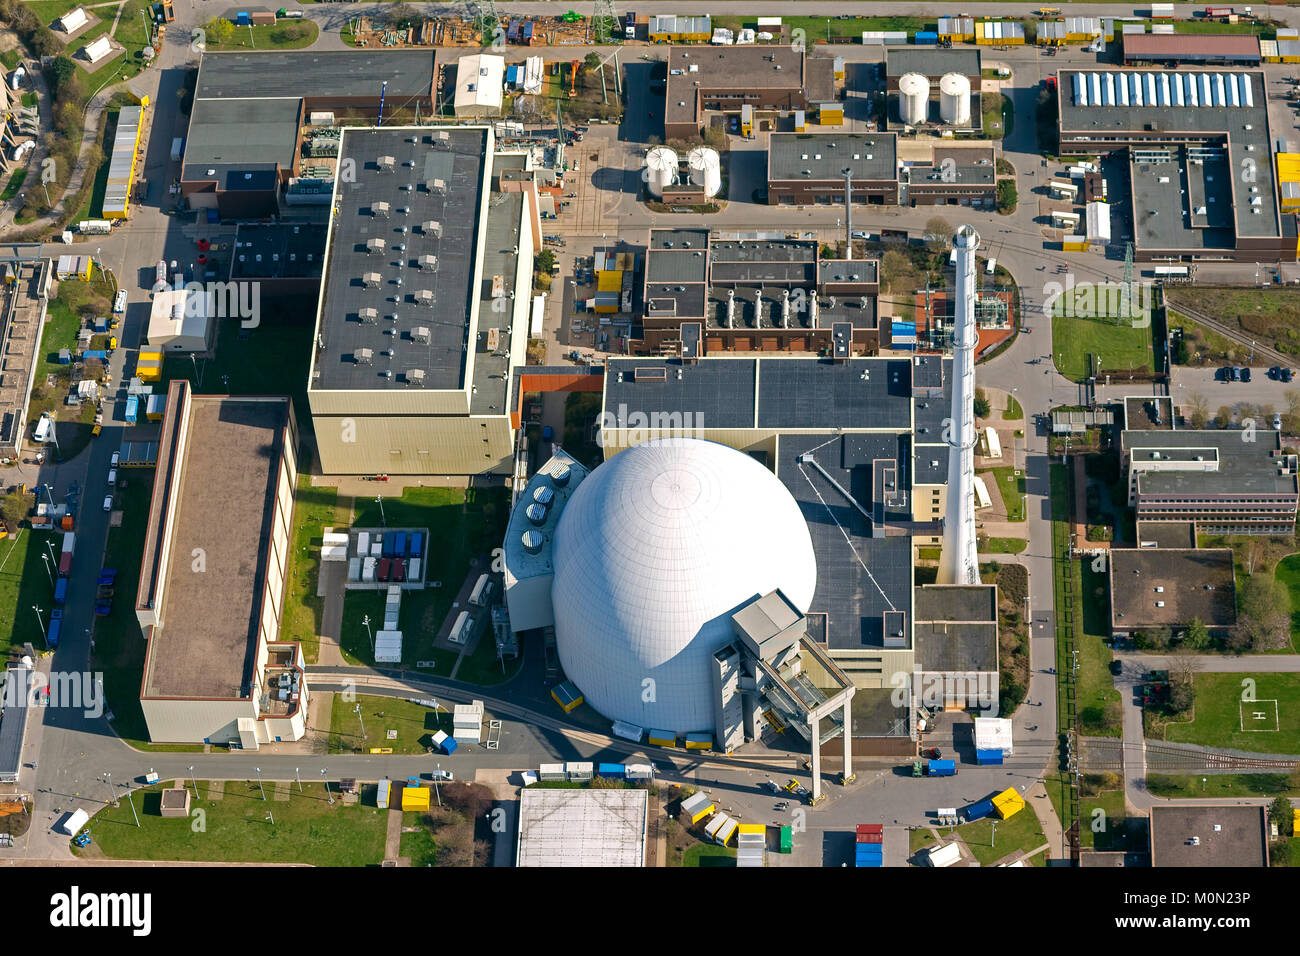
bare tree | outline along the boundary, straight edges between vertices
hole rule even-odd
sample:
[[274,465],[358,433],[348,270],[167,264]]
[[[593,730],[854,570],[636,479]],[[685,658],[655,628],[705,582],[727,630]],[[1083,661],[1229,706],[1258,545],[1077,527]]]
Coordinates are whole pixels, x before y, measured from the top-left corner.
[[1208,416],[1208,402],[1205,396],[1199,392],[1194,392],[1190,397],[1190,406],[1191,412],[1190,419],[1193,427],[1200,428],[1204,428],[1206,424]]

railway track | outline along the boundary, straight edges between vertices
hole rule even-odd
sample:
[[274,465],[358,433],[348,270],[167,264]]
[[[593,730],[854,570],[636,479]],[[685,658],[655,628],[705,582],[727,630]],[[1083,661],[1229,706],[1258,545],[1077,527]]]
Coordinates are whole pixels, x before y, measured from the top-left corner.
[[1239,328],[1210,317],[1194,307],[1189,306],[1180,301],[1171,300],[1166,297],[1168,307],[1240,344],[1253,349],[1254,354],[1276,365],[1291,366],[1295,359],[1273,349],[1259,344],[1257,339],[1253,340],[1249,335]]
[[1263,771],[1288,772],[1300,764],[1298,758],[1255,756],[1192,748],[1155,742],[1142,745],[1128,745],[1090,742],[1085,744],[1080,758],[1081,770],[1086,773],[1121,771],[1126,757],[1134,761],[1145,760],[1146,770],[1158,772],[1181,771],[1233,771],[1240,772]]

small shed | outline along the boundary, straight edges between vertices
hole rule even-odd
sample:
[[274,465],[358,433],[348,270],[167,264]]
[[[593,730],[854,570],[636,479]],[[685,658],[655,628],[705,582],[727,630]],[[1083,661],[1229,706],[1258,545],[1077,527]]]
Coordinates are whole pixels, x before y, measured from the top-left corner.
[[189,817],[191,793],[187,787],[163,789],[161,793],[161,816],[165,818],[184,818]]
[[98,63],[112,52],[112,44],[110,38],[106,35],[102,35],[82,48],[81,52],[84,58],[93,64]]
[[89,21],[85,10],[79,6],[61,16],[57,22],[59,30],[68,34],[72,34],[79,30]]

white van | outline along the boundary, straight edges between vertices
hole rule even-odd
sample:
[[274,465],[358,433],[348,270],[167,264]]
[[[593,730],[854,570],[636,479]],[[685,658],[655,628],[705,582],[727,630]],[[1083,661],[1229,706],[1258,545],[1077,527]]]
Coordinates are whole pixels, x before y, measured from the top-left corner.
[[107,483],[110,488],[115,487],[117,478],[117,470],[114,468],[108,472]]
[[121,314],[125,312],[127,303],[127,292],[123,289],[118,292],[115,298],[113,309],[113,313]]

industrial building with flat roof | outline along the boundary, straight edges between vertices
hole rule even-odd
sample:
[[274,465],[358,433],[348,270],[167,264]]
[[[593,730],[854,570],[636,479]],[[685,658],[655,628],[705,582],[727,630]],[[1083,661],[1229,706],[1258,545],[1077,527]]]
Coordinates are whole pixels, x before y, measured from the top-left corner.
[[908,47],[888,47],[885,51],[885,68],[886,88],[887,92],[898,92],[900,76],[909,73],[918,73],[936,84],[945,74],[956,73],[965,76],[970,82],[972,90],[979,91],[982,87],[981,51],[977,48],[938,49],[912,46]]
[[297,51],[289,52],[208,52],[201,58],[187,134],[180,192],[192,208],[215,208],[222,219],[266,219],[278,215],[280,191],[302,169],[302,130],[312,111],[336,111],[373,117],[379,115],[381,99],[387,116],[399,110],[429,111],[434,100],[435,62],[431,51]]
[[1152,807],[1149,824],[1152,867],[1204,868],[1225,867],[1265,867],[1269,866],[1267,808],[1261,805],[1247,806],[1168,805],[1158,803]]
[[1110,549],[1111,635],[1126,636],[1146,629],[1165,628],[1180,632],[1197,620],[1215,635],[1222,635],[1237,623],[1237,614],[1232,549],[1182,549],[1141,547]]
[[901,139],[893,132],[866,133],[774,133],[769,136],[767,167],[768,203],[786,205],[843,205],[846,188],[845,170],[852,170],[852,197],[855,204],[890,205],[959,205],[992,209],[996,204],[996,147],[988,141],[936,142],[917,139]]
[[325,473],[470,474],[510,470],[514,435],[508,414],[513,367],[524,363],[534,250],[542,245],[535,183],[520,181],[503,191],[498,181],[503,170],[527,170],[528,154],[495,153],[492,128],[484,126],[430,127],[345,128],[338,153],[359,172],[355,179],[336,178],[308,396]]
[[1125,34],[1122,38],[1124,65],[1161,64],[1172,67],[1181,64],[1258,66],[1262,59],[1259,37],[1249,34],[1171,33]]
[[0,377],[0,447],[6,457],[17,457],[28,432],[28,406],[36,374],[40,346],[55,269],[49,259],[43,257],[41,244],[11,244],[0,246],[0,346],[3,350],[4,364]]
[[665,138],[669,140],[688,140],[698,136],[704,124],[704,113],[710,110],[738,112],[743,105],[766,110],[789,111],[831,101],[835,96],[834,63],[832,58],[807,56],[802,48],[777,44],[768,46],[673,47],[668,51],[664,114]]
[[230,264],[229,281],[258,281],[263,296],[291,295],[317,296],[324,264],[327,229],[325,223],[295,222],[274,223],[241,223],[236,229]]
[[305,734],[308,697],[300,645],[279,640],[296,484],[296,426],[288,397],[195,396],[181,379],[169,385],[134,613],[148,641],[139,699],[152,742],[162,743],[238,743],[247,750],[278,740],[297,740]]
[[643,339],[632,343],[634,351],[652,354],[678,354],[690,358],[729,351],[766,351],[858,354],[875,352],[880,342],[875,300],[879,289],[877,260],[821,260],[817,242],[776,237],[765,238],[728,237],[705,229],[653,229],[648,241],[643,293]]
[[1296,260],[1297,247],[1296,215],[1280,208],[1264,73],[1260,72],[1071,70],[1060,72],[1060,142],[1062,155],[1089,156],[1125,149],[1131,197],[1127,214],[1133,225],[1134,255],[1141,261],[1173,259]]
[[1128,476],[1128,505],[1135,508],[1137,521],[1193,522],[1199,534],[1292,534],[1295,526],[1300,487],[1297,477],[1297,456],[1283,451],[1279,434],[1271,429],[1250,432],[1235,430],[1127,430],[1121,433],[1121,451]]

